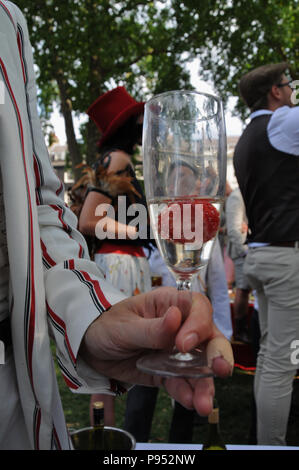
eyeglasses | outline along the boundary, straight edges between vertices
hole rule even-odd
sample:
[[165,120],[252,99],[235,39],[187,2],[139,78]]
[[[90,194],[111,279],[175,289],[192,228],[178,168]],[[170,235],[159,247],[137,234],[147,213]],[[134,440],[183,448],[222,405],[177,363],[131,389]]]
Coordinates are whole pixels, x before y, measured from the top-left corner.
[[289,80],[288,82],[277,84],[277,87],[282,88],[280,87],[288,86],[293,90],[292,84],[292,80]]

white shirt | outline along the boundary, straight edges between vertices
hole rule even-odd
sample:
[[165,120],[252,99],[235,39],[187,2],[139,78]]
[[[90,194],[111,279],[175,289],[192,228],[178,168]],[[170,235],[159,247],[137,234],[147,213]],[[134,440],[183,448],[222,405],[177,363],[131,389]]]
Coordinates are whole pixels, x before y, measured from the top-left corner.
[[272,115],[268,124],[267,130],[269,141],[273,147],[280,151],[299,156],[299,107],[282,106],[273,112],[266,109],[259,110],[251,114],[250,118],[253,119],[259,116],[268,114]]

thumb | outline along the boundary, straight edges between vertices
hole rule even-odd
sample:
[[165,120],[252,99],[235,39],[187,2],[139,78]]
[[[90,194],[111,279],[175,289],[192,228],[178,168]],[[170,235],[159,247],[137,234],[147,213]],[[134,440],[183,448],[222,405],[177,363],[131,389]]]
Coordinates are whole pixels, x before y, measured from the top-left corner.
[[176,335],[181,325],[182,317],[180,310],[174,306],[170,306],[163,317],[149,318],[141,318],[138,323],[138,327],[136,333],[136,340],[137,342],[136,346],[147,349],[153,349],[157,350],[162,349],[168,349],[174,345]]

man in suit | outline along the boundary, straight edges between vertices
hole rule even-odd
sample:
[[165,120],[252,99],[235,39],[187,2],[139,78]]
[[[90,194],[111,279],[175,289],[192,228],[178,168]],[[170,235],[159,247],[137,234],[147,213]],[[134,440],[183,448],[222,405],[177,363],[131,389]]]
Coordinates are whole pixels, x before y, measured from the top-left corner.
[[299,107],[294,107],[293,98],[292,82],[287,75],[288,63],[264,65],[253,70],[243,76],[240,82],[240,93],[251,112],[251,120],[240,138],[235,150],[234,159],[235,172],[245,205],[250,231],[248,238],[249,251],[246,257],[244,271],[257,294],[261,335],[254,385],[257,410],[258,444],[284,446],[291,400],[293,378],[297,367],[291,360],[291,342],[299,338],[299,125]]

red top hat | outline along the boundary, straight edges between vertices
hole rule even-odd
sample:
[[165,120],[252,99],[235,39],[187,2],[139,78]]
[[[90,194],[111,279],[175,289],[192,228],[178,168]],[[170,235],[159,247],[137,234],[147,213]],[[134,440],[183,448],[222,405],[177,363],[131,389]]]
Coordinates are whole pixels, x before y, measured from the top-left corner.
[[131,97],[124,87],[120,86],[110,91],[109,91],[102,95],[88,108],[87,113],[96,124],[101,133],[101,138],[98,143],[99,147],[120,127],[132,116],[142,114],[144,110],[144,102],[137,102]]

